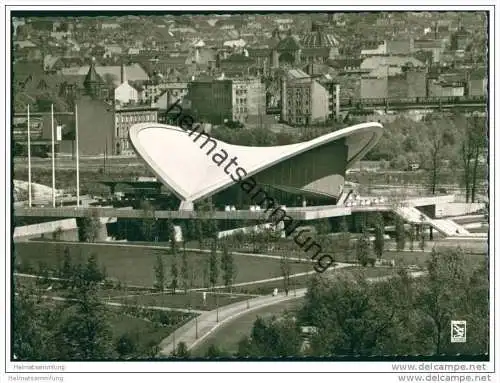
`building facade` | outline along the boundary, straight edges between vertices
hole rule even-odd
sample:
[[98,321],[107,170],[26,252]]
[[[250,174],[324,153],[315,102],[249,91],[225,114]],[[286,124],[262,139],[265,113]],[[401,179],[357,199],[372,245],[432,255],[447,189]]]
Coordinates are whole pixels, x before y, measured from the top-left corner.
[[226,121],[230,121],[233,117],[232,108],[232,80],[209,80],[207,81],[193,81],[188,84],[188,97],[191,102],[191,110],[193,117],[198,122],[209,122],[215,124],[222,124]]
[[247,79],[242,79],[232,80],[232,109],[233,115],[232,120],[244,123],[250,119],[254,119],[262,114],[265,114],[265,85],[257,78],[251,78]]
[[[96,98],[85,95],[77,99],[75,103],[78,109],[79,150],[79,154],[83,156],[96,156],[105,154],[112,155],[113,151],[112,145],[113,141],[113,108],[113,104]],[[70,154],[75,153],[75,142],[73,137],[68,139],[63,139],[60,144],[60,152]]]
[[188,98],[191,103],[191,108],[193,115],[198,122],[208,122],[214,124],[222,124],[231,120],[240,122],[244,124],[250,120],[254,120],[265,113],[265,85],[257,78],[241,78],[229,80],[218,80],[196,81],[189,83]]
[[114,119],[113,150],[113,155],[135,155],[135,151],[131,146],[128,139],[129,130],[132,125],[140,123],[149,122],[154,123],[158,121],[158,110],[156,107],[137,105],[130,105],[126,106],[116,105],[114,113]]
[[300,126],[306,126],[318,123],[325,122],[329,118],[331,113],[330,106],[330,94],[328,90],[304,72],[297,70],[291,70],[283,77],[281,85],[281,120],[289,124]]

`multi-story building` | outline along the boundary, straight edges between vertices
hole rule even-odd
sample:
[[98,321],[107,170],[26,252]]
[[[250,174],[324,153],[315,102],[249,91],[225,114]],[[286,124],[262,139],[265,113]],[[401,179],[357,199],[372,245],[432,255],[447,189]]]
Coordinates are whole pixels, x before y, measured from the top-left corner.
[[429,92],[429,97],[460,97],[464,96],[466,85],[464,82],[450,82],[438,81],[434,80],[429,82],[428,86]]
[[308,74],[300,70],[293,69],[288,71],[282,79],[281,100],[281,119],[286,122],[292,125],[310,125],[326,121],[330,116],[330,94],[328,90],[319,83],[311,78]]
[[241,78],[229,80],[218,80],[196,81],[189,83],[188,97],[191,102],[191,106],[193,114],[199,122],[209,122],[215,124],[220,124],[232,120],[244,123],[256,118],[265,113],[265,85],[257,78]]
[[232,80],[199,80],[188,83],[188,97],[191,104],[191,113],[197,122],[209,122],[215,124],[222,124],[226,121],[230,121],[233,117],[232,108]]
[[115,119],[114,123],[113,146],[113,155],[134,155],[135,151],[130,145],[128,138],[128,133],[131,126],[135,124],[147,122],[158,122],[158,109],[149,105],[132,104],[126,105],[122,105],[116,104],[114,114]]
[[158,107],[161,111],[162,110],[168,109],[169,106],[177,102],[177,101],[182,102],[184,98],[188,93],[187,82],[169,82],[164,84],[164,91],[154,98],[154,105]]
[[469,96],[486,96],[487,92],[487,81],[486,72],[485,68],[479,68],[474,70],[469,74],[467,87]]
[[141,93],[141,97],[143,101],[147,102],[151,102],[158,103],[159,99],[163,96],[166,98],[165,94],[168,93],[168,97],[174,98],[175,100],[183,98],[187,93],[188,89],[187,82],[177,81],[165,81],[157,79],[152,80],[154,81],[149,81],[143,84],[143,89]]
[[381,98],[402,98],[427,97],[427,72],[425,68],[411,66],[402,68],[392,67],[381,68],[361,77],[360,90],[360,98],[364,99]]
[[418,40],[414,40],[413,49],[414,47],[413,53],[418,51],[431,52],[432,62],[435,63],[439,62],[441,60],[441,56],[445,49],[444,40],[428,39],[422,39]]
[[265,87],[259,78],[250,78],[248,79],[242,79],[232,80],[232,109],[233,115],[232,120],[244,123],[253,118],[265,113]]

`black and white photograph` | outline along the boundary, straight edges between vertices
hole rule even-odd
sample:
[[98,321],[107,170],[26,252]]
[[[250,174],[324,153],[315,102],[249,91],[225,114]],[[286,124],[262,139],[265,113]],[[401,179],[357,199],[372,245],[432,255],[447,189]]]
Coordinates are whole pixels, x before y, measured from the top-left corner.
[[494,167],[496,2],[466,6],[429,4],[263,5],[72,4],[12,1],[4,5],[5,31],[5,279],[4,381],[113,382],[113,373],[131,373],[129,381],[165,382],[171,372],[206,373],[209,380],[221,381],[214,373],[331,373],[325,380],[386,382],[425,381],[494,382],[498,363],[495,353]]

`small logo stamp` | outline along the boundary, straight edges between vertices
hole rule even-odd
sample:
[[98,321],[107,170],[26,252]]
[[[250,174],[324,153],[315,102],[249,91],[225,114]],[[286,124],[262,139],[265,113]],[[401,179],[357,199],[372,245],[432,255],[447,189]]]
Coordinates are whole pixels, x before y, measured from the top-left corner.
[[466,321],[460,320],[452,320],[451,323],[451,343],[465,343],[466,341]]

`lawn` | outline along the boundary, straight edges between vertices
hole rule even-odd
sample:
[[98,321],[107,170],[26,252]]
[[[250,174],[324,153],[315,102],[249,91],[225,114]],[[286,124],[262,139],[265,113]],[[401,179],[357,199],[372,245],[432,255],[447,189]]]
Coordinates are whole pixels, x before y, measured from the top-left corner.
[[153,344],[157,345],[166,337],[170,334],[171,330],[166,327],[161,327],[148,320],[135,317],[113,311],[110,317],[110,321],[112,332],[112,336],[115,341],[125,334],[129,334],[131,337],[136,339],[140,348],[145,348]]
[[[116,279],[125,284],[152,287],[155,277],[154,268],[158,254],[162,254],[168,281],[172,259],[172,255],[168,254],[168,250],[150,249],[137,246],[127,246],[112,244],[87,244],[83,243],[63,244],[55,242],[37,243],[24,242],[15,244],[14,251],[16,263],[21,265],[21,270],[26,270],[27,265],[37,271],[40,262],[44,262],[49,267],[55,267],[58,261],[58,256],[62,261],[64,248],[68,248],[74,262],[84,262],[89,255],[93,253],[97,255],[99,264],[106,269],[108,277]],[[281,276],[280,263],[279,259],[256,257],[241,255],[234,255],[237,272],[234,283],[246,282]],[[190,252],[188,256],[189,269],[194,287],[203,287],[208,285],[208,277],[206,271],[209,257],[209,253],[198,253]],[[312,267],[307,264],[291,263],[291,274],[310,271]],[[180,268],[181,258],[179,254],[177,261]],[[220,275],[218,283],[222,284]]]
[[[421,267],[426,267],[427,263],[431,256],[431,252],[423,252],[419,251],[409,252],[411,251],[404,252],[392,251],[388,251],[383,255],[383,259],[389,260],[394,259],[396,266],[400,266],[417,265]],[[484,254],[465,254],[465,261],[469,266],[473,267],[479,264],[481,260],[483,260],[485,256]]]
[[[363,268],[356,266],[350,266],[332,272],[328,272],[322,275],[326,277],[343,273],[361,272],[368,278],[389,275],[395,272],[396,270],[392,268],[380,267],[369,267]],[[233,290],[236,292],[247,294],[271,294],[276,287],[281,291],[284,289],[283,279],[278,281],[267,282],[245,286],[237,287]],[[302,276],[290,279],[290,284],[289,286],[290,294],[293,294],[294,289],[308,288],[310,280],[317,274],[310,274],[312,275]]]
[[[151,321],[151,319],[134,316],[124,312],[123,308],[104,306],[108,314],[107,316],[112,334],[112,340],[114,347],[119,338],[123,335],[127,334],[133,341],[136,347],[136,351],[133,357],[143,358],[151,356],[150,351],[155,346],[156,346],[173,331],[191,319],[195,314],[180,313],[172,311],[162,312],[162,314],[166,315],[174,321],[165,326],[160,325],[157,321]],[[62,302],[51,300],[45,300],[37,304],[38,309],[47,308],[53,310],[61,310],[62,306]],[[31,278],[16,277],[16,284],[21,284],[25,287],[36,287],[35,283],[35,279]],[[42,295],[52,296],[64,295],[53,291],[42,291]],[[154,312],[159,313],[159,311]]]
[[238,352],[238,342],[245,336],[250,336],[253,325],[257,317],[270,318],[274,315],[278,316],[282,315],[284,311],[293,311],[299,308],[303,302],[303,298],[293,300],[262,308],[241,316],[236,320],[221,326],[191,351],[192,355],[196,357],[204,357],[210,345],[214,344],[221,349],[232,354]]
[[[431,245],[426,246],[426,251],[420,251],[418,248],[418,244],[416,244],[413,251],[405,250],[407,251],[385,250],[382,256],[382,260],[394,260],[396,267],[403,267],[411,265],[417,265],[421,267],[426,267],[426,262],[430,259],[431,253]],[[473,241],[469,247],[463,245],[454,240],[446,240],[444,241],[435,242],[437,251],[458,247],[461,246],[466,251],[465,258],[466,262],[472,266],[477,264],[485,257],[484,244],[480,241]],[[336,254],[336,260],[339,262],[343,262],[356,263],[357,261],[355,250],[347,255],[348,256]],[[473,249],[473,244],[476,247]]]
[[151,321],[147,319],[134,316],[120,312],[118,309],[111,309],[109,317],[111,328],[113,341],[115,345],[117,341],[122,335],[128,335],[133,341],[137,351],[130,356],[134,359],[152,357],[155,353],[151,350],[156,346],[158,346],[163,339],[169,336],[169,334],[190,319],[188,317],[183,321],[167,326],[163,326],[156,322]]
[[209,311],[214,309],[218,306],[220,307],[244,300],[253,298],[253,296],[241,295],[217,294],[215,295],[207,291],[206,304],[203,303],[203,294],[200,292],[189,292],[185,295],[182,291],[176,294],[166,293],[135,296],[136,297],[111,299],[114,301],[126,304],[135,304],[147,306],[158,306],[176,308],[203,310]]

